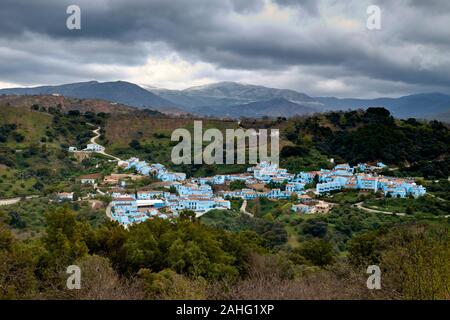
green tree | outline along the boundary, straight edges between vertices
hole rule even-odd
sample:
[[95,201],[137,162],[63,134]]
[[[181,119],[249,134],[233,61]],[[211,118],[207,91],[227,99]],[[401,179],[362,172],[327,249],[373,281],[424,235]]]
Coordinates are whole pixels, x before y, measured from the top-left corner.
[[48,262],[50,266],[58,269],[72,264],[79,258],[87,254],[88,250],[84,237],[87,226],[76,220],[75,214],[67,207],[61,207],[47,213],[45,217],[47,225],[45,237],[42,240],[47,253]]
[[319,266],[325,266],[333,263],[334,259],[333,247],[331,243],[321,239],[313,239],[302,243],[300,250],[300,254],[308,260],[313,264]]
[[233,190],[243,189],[246,188],[246,184],[245,181],[241,180],[235,180],[230,183],[230,189]]

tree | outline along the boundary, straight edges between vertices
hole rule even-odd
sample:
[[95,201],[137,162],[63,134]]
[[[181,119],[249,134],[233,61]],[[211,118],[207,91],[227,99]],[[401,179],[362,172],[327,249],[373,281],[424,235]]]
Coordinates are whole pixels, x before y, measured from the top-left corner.
[[184,210],[180,212],[179,216],[180,220],[191,221],[193,222],[196,221],[196,215],[194,211],[190,210]]
[[84,230],[87,226],[76,220],[74,213],[67,207],[61,207],[47,213],[45,217],[47,225],[46,235],[43,239],[44,246],[47,252],[47,256],[46,257],[50,267],[57,269],[64,268],[74,263],[77,259],[82,257],[87,254],[88,250],[87,246],[84,240]]
[[325,266],[330,264],[334,261],[333,246],[328,242],[324,240],[320,239],[313,239],[302,243],[300,250],[300,254],[308,260],[313,264],[319,266]]
[[133,139],[129,144],[130,147],[136,150],[140,150],[142,148],[140,142],[137,140]]
[[206,299],[206,282],[199,279],[198,280],[190,279],[169,269],[165,269],[157,273],[152,272],[148,269],[143,269],[139,270],[138,275],[144,282],[144,289],[148,299],[162,299],[166,300],[173,299]]
[[349,258],[350,263],[355,267],[360,269],[366,267],[370,265],[379,264],[380,260],[380,253],[377,249],[377,237],[380,235],[376,232],[372,232],[359,235],[350,240],[348,244]]
[[411,215],[415,213],[416,210],[415,210],[414,206],[410,205],[408,205],[406,209],[406,213],[407,215]]
[[81,290],[72,290],[68,293],[70,297],[76,299],[96,300],[105,299],[111,300],[120,299],[144,299],[144,292],[136,284],[124,277],[120,277],[118,273],[113,269],[108,258],[102,257],[95,255],[89,255],[77,260],[76,265],[79,266],[82,271],[82,275]]
[[383,266],[383,282],[386,290],[400,293],[401,297],[405,299],[443,299],[448,300],[450,296],[450,232],[448,226],[442,225],[436,226],[424,224],[417,224],[412,226],[400,227],[394,229],[384,237],[378,240],[383,244],[386,249],[382,251],[380,266]]
[[308,234],[314,237],[318,237],[321,238],[325,237],[328,231],[327,224],[326,222],[316,219],[312,219],[308,220],[303,223],[302,230],[304,234]]
[[36,291],[37,287],[36,279],[34,274],[36,257],[39,255],[29,247],[20,243],[16,243],[10,231],[0,222],[0,299],[8,299],[31,298]]
[[293,192],[291,195],[290,199],[292,200],[290,201],[297,202],[298,198],[298,196],[296,192]]
[[230,183],[230,189],[232,190],[236,190],[246,188],[246,184],[245,181],[241,180],[235,180]]

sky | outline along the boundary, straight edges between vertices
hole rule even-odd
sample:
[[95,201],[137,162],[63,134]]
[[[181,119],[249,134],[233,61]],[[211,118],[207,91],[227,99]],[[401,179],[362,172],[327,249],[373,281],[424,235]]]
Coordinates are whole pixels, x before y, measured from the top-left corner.
[[[0,87],[51,85],[92,80],[105,81],[125,80],[147,87],[179,89],[221,81],[232,81],[281,88],[293,89],[312,96],[327,96],[368,98],[428,92],[450,93],[450,1],[442,0],[199,0],[1,0],[0,17]],[[68,30],[66,23],[70,15],[66,12],[68,5],[76,5],[80,8],[81,30]],[[372,15],[366,11],[371,4],[381,9],[379,31],[367,28],[367,21]]]

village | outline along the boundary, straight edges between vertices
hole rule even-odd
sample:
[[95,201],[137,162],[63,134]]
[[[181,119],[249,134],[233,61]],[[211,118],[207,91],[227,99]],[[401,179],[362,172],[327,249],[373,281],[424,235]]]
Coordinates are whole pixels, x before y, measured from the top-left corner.
[[[103,177],[99,173],[79,177],[80,184],[93,186],[101,194],[108,194],[112,199],[106,209],[107,216],[125,227],[157,217],[164,219],[174,219],[184,210],[191,210],[199,217],[211,210],[230,210],[232,201],[238,199],[245,201],[263,197],[273,201],[284,199],[293,199],[295,203],[291,207],[292,212],[299,214],[327,213],[334,205],[318,198],[325,195],[343,190],[360,190],[366,192],[379,193],[387,197],[421,197],[427,190],[410,179],[385,176],[379,173],[387,166],[380,162],[373,164],[361,163],[353,167],[348,164],[336,164],[333,169],[293,173],[270,162],[263,162],[248,168],[246,172],[238,174],[227,174],[208,177],[187,178],[186,174],[181,172],[172,172],[160,163],[150,163],[134,157],[127,160],[118,160],[117,165],[118,169],[134,173],[122,174],[113,174]],[[127,186],[128,181],[143,179],[150,176],[160,182],[157,189],[144,187],[131,193]],[[73,193],[58,193],[59,200],[73,200]],[[107,186],[106,193],[101,192],[97,187],[99,185]],[[239,182],[240,188],[229,188],[235,181]],[[246,212],[244,207],[241,211]]]

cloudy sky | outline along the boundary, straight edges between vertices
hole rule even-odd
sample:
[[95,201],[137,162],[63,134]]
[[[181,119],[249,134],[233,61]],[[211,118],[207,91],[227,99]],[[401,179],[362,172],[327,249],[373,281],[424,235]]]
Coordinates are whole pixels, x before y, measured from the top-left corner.
[[[92,80],[106,81],[125,80],[142,85],[178,89],[220,81],[232,81],[293,89],[315,96],[364,97],[395,96],[412,93],[437,91],[450,94],[450,1],[446,0],[340,0],[95,0],[1,0],[0,17],[0,87],[29,86]],[[67,6],[77,4],[81,10],[81,30],[69,30],[66,26]],[[369,30],[366,25],[369,16],[366,11],[369,5],[378,5],[381,10],[381,30]]]

